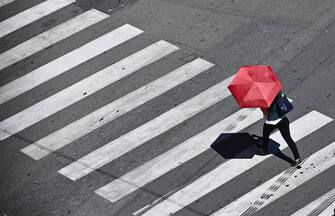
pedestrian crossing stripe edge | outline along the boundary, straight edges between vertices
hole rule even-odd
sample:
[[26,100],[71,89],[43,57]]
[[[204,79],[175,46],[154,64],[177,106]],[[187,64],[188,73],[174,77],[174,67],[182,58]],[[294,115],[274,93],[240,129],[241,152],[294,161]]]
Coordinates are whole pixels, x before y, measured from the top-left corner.
[[292,214],[290,215],[293,216],[299,216],[303,215],[310,216],[319,214],[325,210],[328,207],[335,201],[335,188],[334,188],[321,196],[315,200],[305,206]]
[[[51,29],[40,34],[0,54],[0,70],[1,70],[18,62],[42,50],[66,38],[110,16],[94,9],[91,9],[67,21],[56,26]],[[0,104],[1,104],[10,99],[9,97],[7,100],[0,100]]]
[[[171,119],[162,118],[162,116],[157,117],[159,121],[152,120],[151,123],[158,127],[153,127],[149,124],[143,124],[139,130],[145,130],[140,132],[141,136],[139,137],[139,131],[132,131],[112,141],[81,158],[60,170],[59,173],[60,173],[73,180],[77,180],[82,177],[108,163],[150,139],[155,132],[157,136],[160,133],[159,126],[162,121],[165,125],[160,128],[168,127],[169,121],[171,121],[173,126],[174,115],[170,115]],[[159,95],[173,88],[203,72],[214,66],[213,64],[200,58],[198,58],[178,68],[164,76],[153,81],[137,90],[138,93],[130,93],[133,99],[126,99],[127,103],[137,103],[137,106],[153,98],[158,96],[158,93],[153,95],[154,91],[159,92]],[[185,118],[186,113],[180,111],[177,113]],[[142,93],[147,87],[148,92],[144,94]],[[118,108],[122,110],[122,106],[118,106]],[[144,133],[146,129],[148,133]],[[124,143],[128,143],[125,147]]]
[[[143,32],[143,31],[135,27],[128,24],[123,25],[89,42],[42,66],[28,73],[5,85],[0,87],[0,102],[2,103],[9,100],[34,88],[53,78],[62,74],[79,65],[84,62],[89,60],[104,52],[117,46],[135,37]],[[0,140],[3,139],[0,135]]]
[[218,134],[230,132],[237,132],[253,124],[262,118],[262,115],[258,109],[242,109],[225,118],[212,126],[197,134],[180,144],[165,152],[119,178],[94,191],[99,195],[105,198],[111,202],[115,202],[134,191],[141,188],[146,184],[156,179],[179,166],[210,148],[210,144],[216,139]]
[[[303,174],[299,172],[295,172],[295,175],[298,177],[288,179],[285,184],[285,187],[281,187],[267,199],[262,199],[263,203],[256,209],[259,210],[301,185],[316,176],[335,165],[335,158],[331,157],[335,150],[335,141],[310,156],[306,160],[303,166],[304,167],[308,166],[309,169],[304,169]],[[282,172],[272,178],[261,185],[255,188],[221,209],[216,212],[211,216],[228,216],[241,215],[249,205],[250,201],[253,201],[260,197],[261,194],[279,177],[285,172]],[[319,168],[313,168],[311,163]],[[249,213],[244,215],[250,215]],[[297,171],[300,169],[295,169]],[[325,157],[326,156],[331,156],[329,157]]]
[[[96,192],[104,197],[108,196],[109,201],[114,202],[154,180],[196,156],[209,149],[210,147],[209,143],[213,143],[216,138],[217,134],[232,132],[237,132],[255,123],[263,117],[260,110],[252,108],[250,109],[242,109],[230,115],[224,119],[173,148],[142,165],[99,189]],[[227,79],[233,79],[231,77]]]
[[[38,160],[59,149],[69,144],[71,139],[76,139],[105,124],[117,117],[127,112],[145,101],[137,100],[136,102],[129,100],[134,97],[145,98],[150,94],[142,94],[150,91],[145,86],[136,92],[132,92],[126,97],[122,97],[75,121],[30,145],[20,151],[37,160]],[[75,84],[74,87],[79,90],[79,97],[81,97],[83,89],[89,94],[110,84],[170,54],[179,49],[179,48],[165,41],[161,40],[125,58],[80,82],[84,82],[84,88],[80,83]],[[58,96],[59,101],[63,100],[64,96]],[[155,92],[151,92],[151,97],[155,97]],[[180,80],[184,80],[182,76],[179,76]],[[158,92],[165,90],[162,87]],[[69,97],[72,97],[73,93],[69,94]],[[169,87],[170,84],[165,87]]]
[[[57,112],[74,103],[88,96],[114,82],[125,75],[127,75],[156,60],[168,54],[177,49],[174,45],[162,41],[156,43],[149,48],[134,54],[78,82],[31,106],[0,122],[0,129],[9,132],[0,134],[0,140],[5,139],[18,132]],[[85,50],[81,51],[90,51],[93,49],[99,49],[99,54],[108,48],[112,48],[136,36],[142,32],[136,28],[126,24],[107,34],[105,34],[100,42],[100,48],[92,47],[96,43],[87,43],[91,46],[85,46]],[[53,71],[49,67],[48,74],[42,73],[45,69],[38,71],[39,82],[43,81],[59,74],[65,72],[63,63],[61,56],[59,61],[55,60],[56,67]],[[94,57],[96,53],[92,52],[83,57],[83,59],[87,60]],[[71,60],[71,64],[77,65],[79,60],[78,56],[74,59],[69,58],[65,61]],[[23,82],[28,84],[27,85],[23,85],[19,78],[13,82],[18,82],[17,85],[23,86],[26,88],[31,83]],[[27,76],[31,75],[28,80],[35,81],[36,83],[36,74],[27,74]],[[140,58],[143,54],[149,59],[137,63],[136,60],[144,60]],[[105,44],[112,39],[108,46]],[[113,69],[119,71],[119,74],[112,70]],[[126,36],[122,33],[128,32]],[[129,62],[134,63],[129,66]],[[74,55],[77,53],[70,52]],[[152,49],[153,53],[149,53]],[[68,65],[65,65],[67,70]],[[99,84],[93,85],[98,82]]]
[[1,38],[19,29],[20,28],[25,26],[60,9],[70,4],[71,4],[76,1],[74,0],[47,0],[22,12],[11,17],[1,22],[0,23],[0,30],[1,28],[0,37]]
[[[255,155],[252,159],[233,159],[226,162],[201,177],[192,183],[186,186],[169,197],[169,198],[153,207],[142,215],[157,215],[158,213],[161,215],[167,215],[172,214],[186,206],[215,189],[239,175],[255,166],[271,156],[270,155],[264,156]],[[309,113],[301,117],[297,120],[291,123],[290,125],[292,133],[291,133],[293,140],[297,141],[312,133],[322,127],[330,123],[333,119],[314,110]],[[280,148],[281,150],[287,147],[287,145],[278,131],[271,135],[271,139],[280,144]],[[302,126],[305,130],[295,130],[295,128],[301,128]],[[229,169],[229,173],[223,174]]]
[[[330,216],[328,215],[334,216],[335,214],[335,202],[332,203],[317,216]],[[315,214],[313,215],[307,215],[310,216],[315,216]]]

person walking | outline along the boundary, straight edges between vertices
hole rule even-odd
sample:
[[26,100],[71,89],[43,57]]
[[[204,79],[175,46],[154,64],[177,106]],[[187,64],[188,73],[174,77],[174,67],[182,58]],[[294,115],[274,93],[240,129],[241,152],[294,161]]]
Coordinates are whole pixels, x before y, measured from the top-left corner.
[[275,98],[271,104],[269,108],[260,108],[263,113],[264,118],[263,131],[263,140],[261,146],[260,143],[257,147],[260,151],[264,153],[267,152],[268,145],[269,141],[269,137],[271,133],[272,132],[277,128],[278,128],[282,136],[287,143],[293,154],[294,158],[295,165],[300,165],[302,162],[299,152],[297,148],[296,144],[292,138],[290,132],[289,123],[290,123],[288,119],[285,115],[281,116],[280,116],[277,103],[278,97],[283,96],[283,93],[280,91]]
[[282,89],[282,85],[278,77],[270,65],[245,65],[240,67],[234,77],[229,84],[228,88],[241,108],[260,108],[263,112],[265,121],[263,127],[263,141],[256,146],[262,151],[266,153],[268,145],[270,133],[275,129],[278,128],[281,134],[294,154],[294,163],[298,166],[301,162],[300,156],[297,147],[290,134],[289,121],[285,114],[291,110],[292,110],[293,106],[286,97],[280,90]]

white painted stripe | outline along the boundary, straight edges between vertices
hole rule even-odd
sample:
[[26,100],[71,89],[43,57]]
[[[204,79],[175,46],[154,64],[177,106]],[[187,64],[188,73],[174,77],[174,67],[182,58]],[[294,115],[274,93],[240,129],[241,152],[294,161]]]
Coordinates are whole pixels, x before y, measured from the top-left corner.
[[8,34],[17,30],[22,27],[27,25],[37,20],[70,4],[74,2],[74,0],[49,0],[39,4],[20,13],[1,22],[0,25],[0,38]]
[[11,3],[15,1],[16,0],[1,0],[0,3],[0,7],[4,6]]
[[142,33],[143,31],[132,26],[128,24],[122,26],[90,42],[58,58],[19,78],[5,85],[0,87],[0,104],[5,102],[25,92],[30,90],[39,85],[57,76],[102,53]]
[[[183,73],[184,68],[189,71],[193,69],[188,65],[193,66],[190,64],[155,80],[142,87],[115,101],[64,127],[28,146],[22,149],[21,151],[36,160],[38,160],[59,149],[69,144],[77,139],[102,126],[131,110],[157,96],[167,91],[190,77],[194,76],[197,71],[187,74]],[[212,64],[203,62],[201,65],[197,65],[199,71],[202,69],[209,68]],[[193,63],[204,61],[199,59]]]
[[[128,173],[97,190],[96,193],[112,202],[115,202],[120,199],[150,182],[156,179],[205,151],[210,148],[210,144],[214,142],[219,133],[229,133],[227,132],[235,133],[251,125],[259,120],[263,117],[259,109],[241,109],[233,114],[200,133],[190,138],[179,145],[160,155]],[[238,123],[239,119],[242,119]]]
[[[216,138],[217,134],[230,132],[235,133],[251,125],[263,117],[259,109],[241,109],[223,120],[184,142],[137,168],[128,173],[116,180],[104,186],[96,191],[96,193],[112,202],[115,202],[120,199],[150,182],[156,179],[175,168],[205,151],[209,149],[211,144]],[[223,84],[219,83],[217,86],[221,85],[222,89],[227,87]],[[207,97],[209,98],[214,97],[214,93],[213,96]],[[227,79],[233,79],[231,77]]]
[[[335,192],[335,188],[325,194],[315,200],[302,208],[291,215],[292,216],[296,216],[307,215],[314,211],[318,209],[326,208],[330,206],[334,202],[324,203],[331,199],[332,200],[334,200]],[[315,165],[314,162],[313,164]],[[332,214],[327,214],[330,215]]]
[[[262,199],[263,204],[257,208],[260,209],[271,203],[306,182],[312,178],[318,175],[329,168],[335,165],[335,157],[332,157],[335,151],[335,141],[324,148],[315,153],[308,157],[303,166],[306,169],[301,170],[297,169],[298,170],[294,173],[297,177],[292,176],[286,180],[285,185],[281,187],[267,199]],[[285,172],[282,172],[269,180],[231,203],[213,214],[213,216],[231,216],[240,215],[250,206],[252,202],[260,198],[263,193]],[[309,164],[313,163],[316,168],[314,168]]]
[[[185,119],[189,116],[196,113],[198,107],[192,100],[191,104],[195,106],[187,110],[183,110],[180,108],[186,107],[182,105],[164,114],[121,137],[101,147],[58,171],[60,173],[73,180],[76,180],[84,176],[110,162],[116,158],[157,135],[172,127]],[[130,94],[130,96],[125,96],[126,100],[122,98],[122,101],[129,101],[125,105],[127,110],[139,105],[152,98],[170,89],[191,78],[212,67],[214,65],[202,59],[197,59],[166,75],[139,89]],[[147,94],[142,94],[146,87],[150,90]],[[228,93],[223,91],[221,97],[225,97]]]
[[0,70],[9,66],[17,62],[54,44],[98,22],[108,17],[108,15],[98,11],[94,9],[92,9],[80,15],[49,30],[9,50],[1,54],[0,55]]
[[335,214],[335,202],[334,202],[326,208],[323,212],[318,215],[319,216],[334,216]]
[[[181,209],[227,182],[260,163],[272,155],[262,156],[256,155],[251,159],[232,159],[224,163],[213,170],[197,179],[197,180],[178,191],[164,201],[155,206],[144,214],[142,215],[170,215]],[[292,138],[297,141],[332,121],[332,119],[316,111],[313,111],[290,124]],[[271,139],[281,144],[279,149],[285,149],[287,145],[278,131],[276,133],[272,134]],[[209,137],[217,135],[215,134]],[[303,128],[303,130],[299,129]]]
[[179,48],[164,41],[159,41],[142,50],[137,52],[102,70],[61,91],[45,99],[1,122],[0,123],[0,128],[8,133],[3,133],[1,137],[3,139],[24,129],[53,114],[76,102],[77,102],[99,90],[144,67],[173,52]]

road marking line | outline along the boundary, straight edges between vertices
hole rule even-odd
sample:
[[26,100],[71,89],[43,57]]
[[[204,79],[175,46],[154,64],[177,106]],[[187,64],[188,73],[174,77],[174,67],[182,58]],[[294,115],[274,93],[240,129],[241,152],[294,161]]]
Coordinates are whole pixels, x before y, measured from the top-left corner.
[[15,1],[16,0],[1,0],[0,3],[0,7],[2,7]]
[[102,70],[88,77],[65,89],[43,100],[5,120],[0,123],[0,128],[8,133],[0,134],[0,138],[3,139],[8,137],[24,129],[61,110],[72,104],[81,100],[99,90],[144,67],[173,52],[179,48],[164,41],[159,41],[137,52]]
[[[116,118],[157,96],[167,91],[190,77],[195,75],[193,74],[188,75],[179,72],[184,68],[180,68],[180,69],[170,73],[146,85],[111,103],[72,123],[39,140],[33,144],[21,149],[21,151],[36,160],[38,160],[63,147],[69,144],[75,140],[104,125]],[[212,65],[208,63],[208,68]],[[207,66],[203,64],[202,67]],[[190,71],[192,68],[188,67]],[[198,60],[198,62],[203,60]],[[185,67],[187,70],[187,65]]]
[[325,210],[321,212],[318,216],[334,216],[335,212],[335,202],[334,202],[328,206]]
[[70,36],[108,17],[108,15],[93,9],[86,12],[47,31],[38,35],[35,37],[25,42],[20,44],[13,48],[1,54],[0,55],[0,70],[7,67],[28,57],[29,56],[34,54]]
[[[326,209],[330,208],[331,210],[334,209],[335,207],[332,208],[332,205],[330,204],[334,203],[335,199],[335,188],[325,194],[315,200],[302,208],[291,215],[292,216],[298,216],[305,215],[307,216],[318,215],[322,212],[326,211]],[[312,164],[315,166],[316,166],[314,163]],[[333,213],[335,212],[330,212]],[[331,214],[326,214],[329,215]]]
[[[278,175],[276,179],[271,186],[270,186],[262,193],[260,197],[259,197],[252,203],[249,206],[241,215],[242,216],[246,216],[254,214],[257,210],[258,211],[265,202],[264,200],[268,200],[274,193],[276,193],[280,187],[284,185],[289,178],[293,175],[298,168],[297,166],[286,169],[285,171]],[[302,161],[304,162],[303,163],[307,160],[306,159]]]
[[[56,131],[28,146],[22,149],[20,151],[36,160],[38,160],[67,145],[77,139],[102,126],[116,118],[142,104],[160,94],[166,89],[169,89],[170,85],[168,85],[160,91],[149,93],[151,85],[157,85],[162,81],[165,82],[172,75],[164,76],[156,83],[145,85],[138,89],[87,115]],[[111,79],[117,80],[123,77],[128,73],[137,70],[141,67],[149,64],[177,50],[177,47],[164,41],[160,41],[107,68],[102,71],[97,79],[96,85],[99,86],[103,83],[100,83],[104,76],[109,77],[115,76]],[[92,85],[91,81],[87,84]],[[154,89],[158,87],[153,86]],[[105,73],[112,73],[113,74],[107,74]],[[182,75],[178,76],[182,78]]]
[[[187,118],[189,116],[196,113],[198,107],[200,106],[193,102],[199,102],[199,100],[193,101],[186,105],[192,105],[195,107],[190,107],[189,110],[183,110],[180,108],[188,108],[182,105],[171,110],[121,137],[101,147],[58,171],[58,172],[71,179],[76,180],[84,176],[106,164],[112,161],[116,158],[145,142],[155,136],[156,136]],[[126,99],[121,99],[121,101],[128,101],[124,104],[127,111],[151,99],[155,96],[157,96],[197,75],[210,68],[213,67],[213,64],[199,58],[166,75],[135,91],[128,96],[125,96]],[[147,94],[142,94],[146,87],[150,90]],[[219,97],[226,97],[227,92],[222,91],[222,95]],[[211,102],[215,102],[214,98]],[[208,97],[207,100],[211,100]]]
[[142,33],[143,31],[132,26],[128,24],[122,26],[90,42],[60,57],[13,81],[5,85],[0,87],[0,104],[1,104],[23,93],[28,91],[41,84],[73,68],[84,62],[89,60],[102,53]]
[[[335,165],[335,157],[332,157],[335,151],[335,142],[334,142],[323,148],[306,159],[305,163],[302,165],[302,169],[298,169],[295,173],[296,177],[291,177],[285,182],[285,186],[279,187],[279,189],[268,197],[262,198],[262,204],[258,206],[257,210],[262,208],[276,200],[309,180],[314,177],[318,175],[329,168]],[[250,202],[260,198],[264,191],[268,189],[284,172],[282,172],[244,195],[226,206],[215,213],[211,216],[221,216],[225,215],[229,216],[240,215],[250,206]],[[309,165],[312,163],[314,165]]]
[[[211,144],[217,138],[218,134],[230,132],[235,133],[253,124],[262,118],[261,110],[255,109],[241,109],[207,129],[192,137],[182,143],[162,154],[144,164],[121,177],[98,189],[96,193],[112,202],[115,202],[120,199],[150,182],[156,179],[205,151],[209,149]],[[240,120],[240,122],[236,122]]]
[[[114,181],[97,190],[96,193],[112,202],[114,202],[120,199],[150,182],[156,179],[175,168],[205,151],[210,148],[210,143],[214,142],[217,134],[230,132],[235,133],[253,124],[262,118],[261,110],[249,109],[241,109],[223,120],[177,146],[151,160]],[[216,86],[226,86],[220,83]],[[231,77],[227,79],[233,79]]]
[[[197,179],[197,180],[178,191],[164,201],[155,206],[145,213],[143,215],[165,215],[170,215],[181,209],[227,182],[260,163],[272,155],[262,156],[256,155],[251,159],[232,159],[224,163],[213,170]],[[301,139],[322,127],[332,121],[332,119],[316,111],[312,111],[290,124],[293,139],[297,141]],[[279,149],[283,149],[287,147],[286,143],[283,139],[278,131],[271,135],[271,139],[281,144]],[[260,116],[262,113],[258,112]],[[304,130],[298,130],[302,128]]]
[[76,1],[72,0],[49,0],[39,4],[20,13],[5,20],[0,23],[0,38],[3,37],[8,34],[17,30],[22,27],[27,25],[37,20],[70,4]]

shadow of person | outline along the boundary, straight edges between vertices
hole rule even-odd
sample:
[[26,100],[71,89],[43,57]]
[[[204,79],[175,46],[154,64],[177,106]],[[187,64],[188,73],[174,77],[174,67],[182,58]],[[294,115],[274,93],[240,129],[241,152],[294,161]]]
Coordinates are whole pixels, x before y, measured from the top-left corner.
[[260,152],[255,145],[262,143],[262,137],[253,134],[245,133],[221,133],[217,139],[211,144],[211,148],[219,154],[226,159],[242,158],[249,159],[254,157],[254,155],[265,155],[272,154],[285,161],[291,164],[294,163],[293,159],[284,154],[279,148],[280,144],[271,139],[270,140],[268,146],[267,152],[265,153]]

